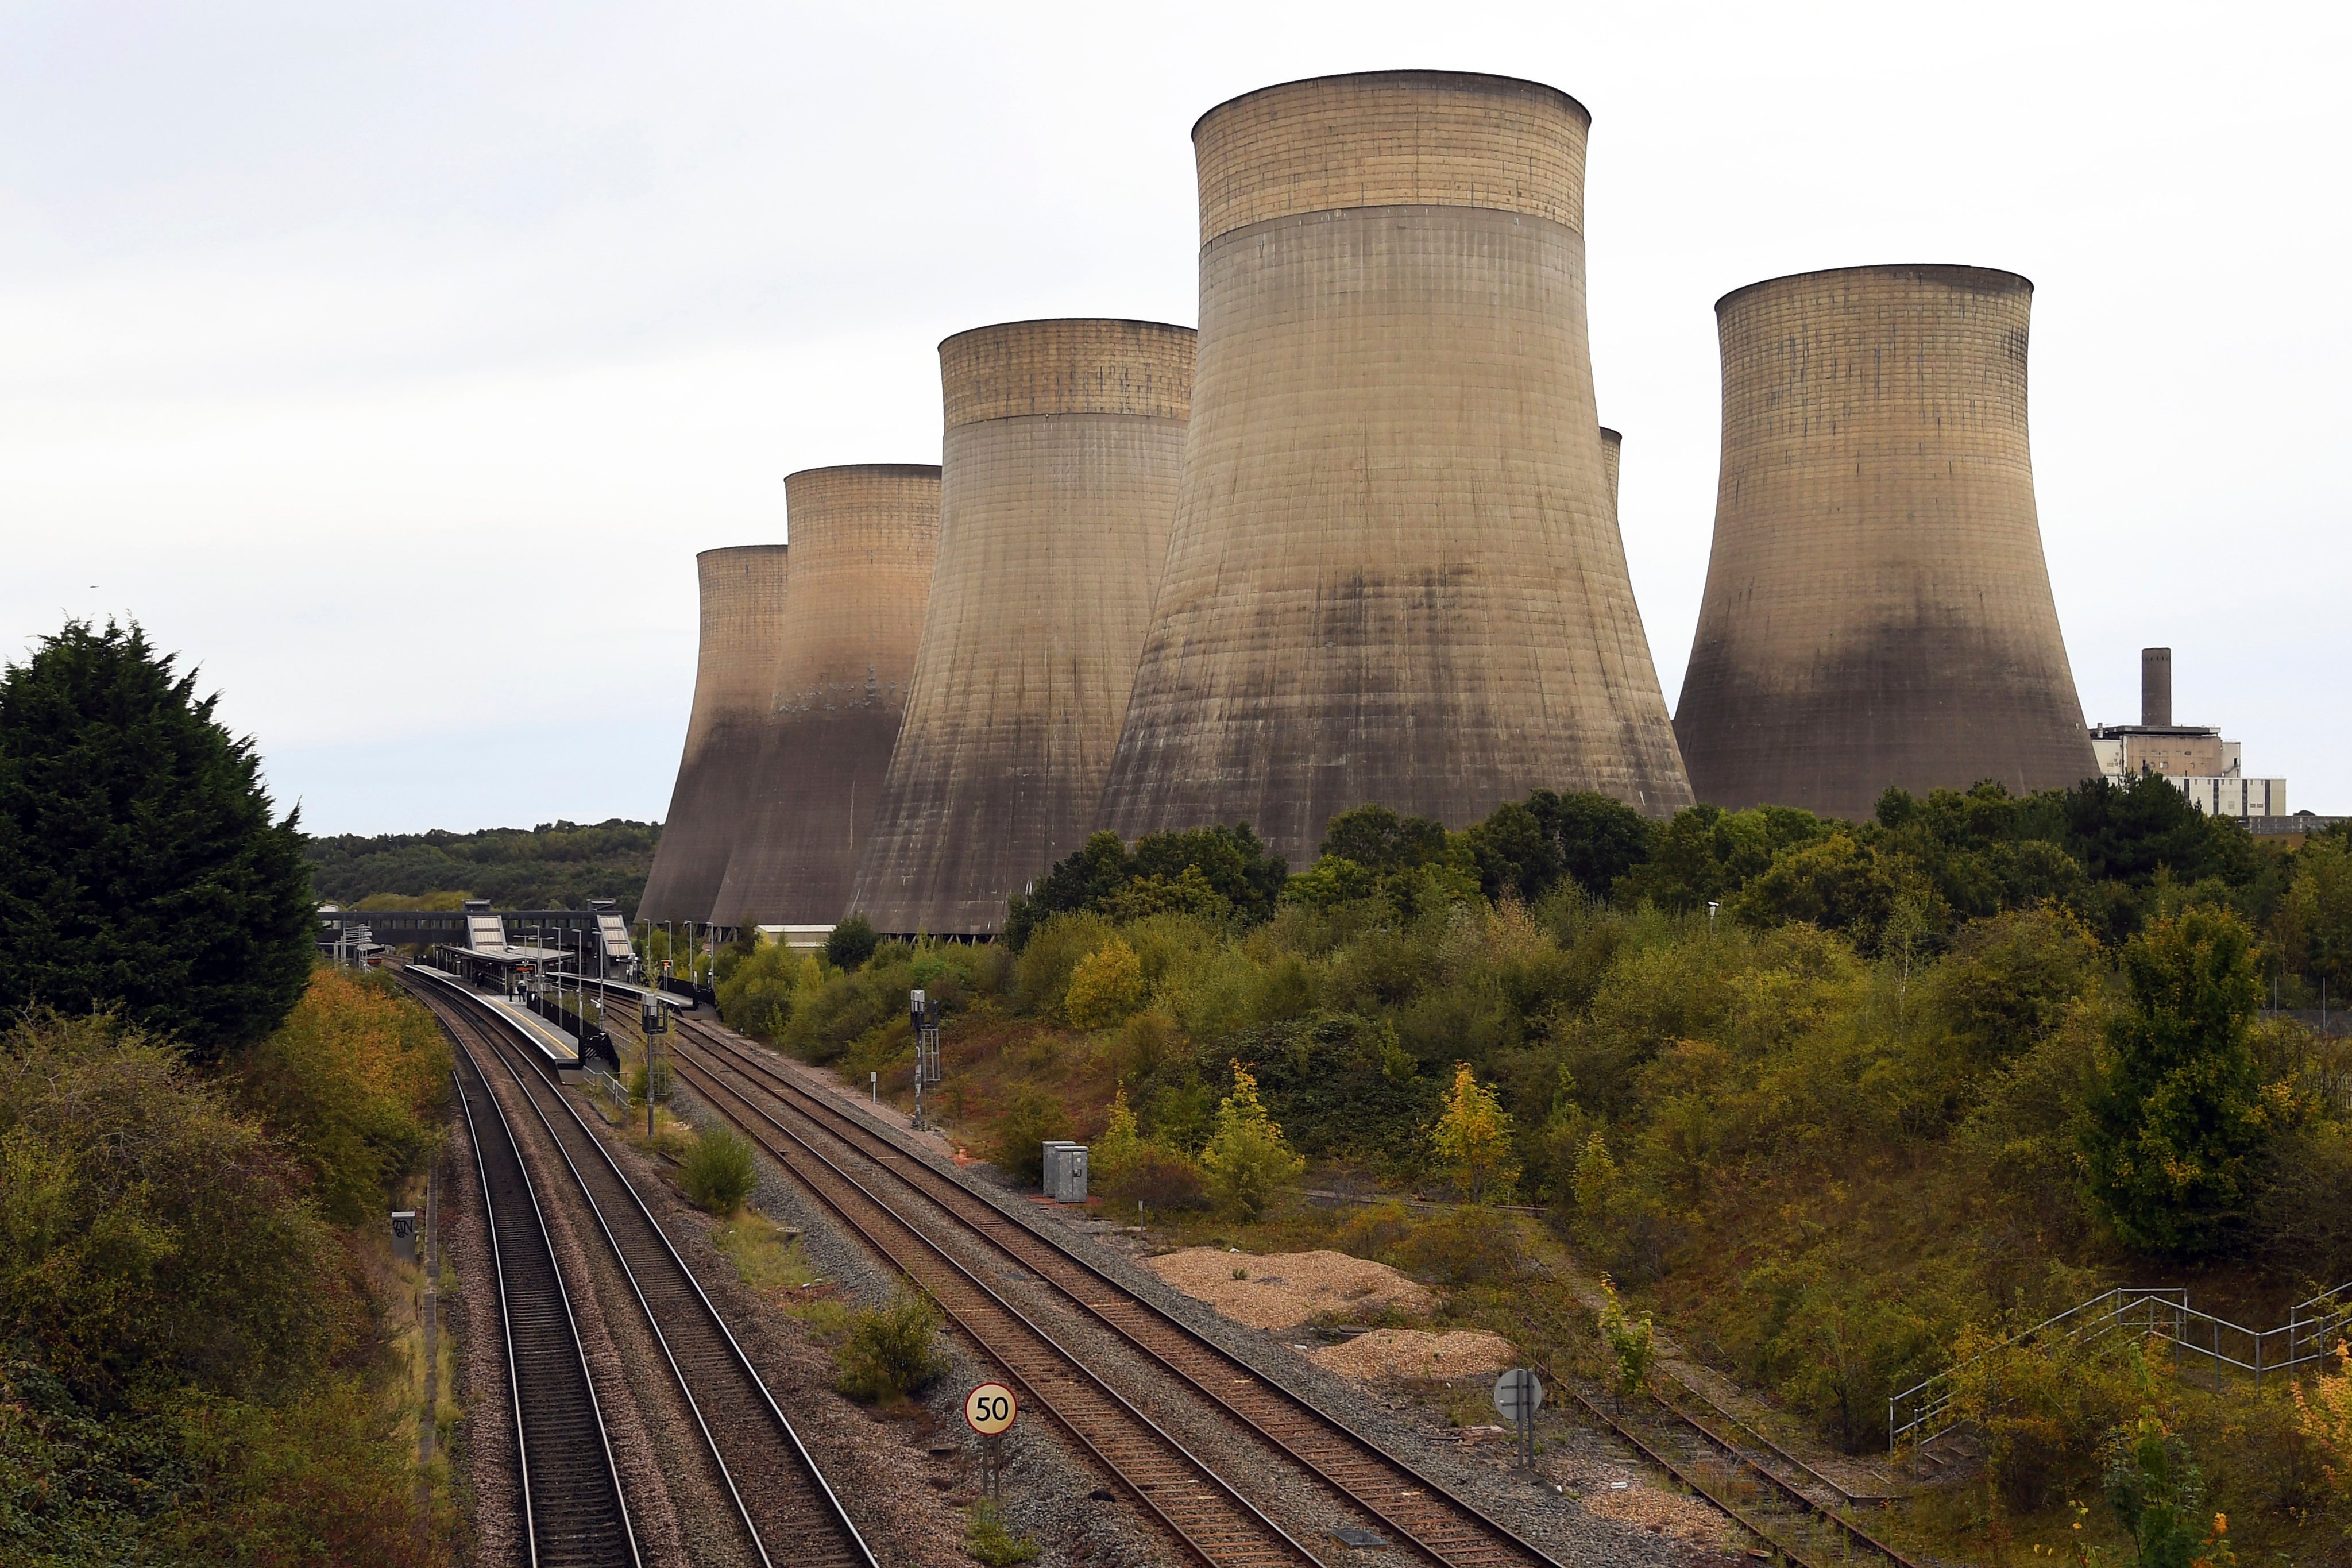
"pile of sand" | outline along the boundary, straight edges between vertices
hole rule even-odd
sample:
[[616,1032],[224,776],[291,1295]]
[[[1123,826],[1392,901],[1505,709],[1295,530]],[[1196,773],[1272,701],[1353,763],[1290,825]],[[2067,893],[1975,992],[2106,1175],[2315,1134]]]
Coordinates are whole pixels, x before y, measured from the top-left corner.
[[1457,1331],[1437,1333],[1418,1331],[1381,1329],[1307,1352],[1309,1359],[1328,1370],[1352,1378],[1366,1380],[1387,1378],[1438,1381],[1495,1373],[1513,1365],[1514,1350],[1503,1337],[1485,1331]]
[[[1323,1249],[1290,1254],[1251,1255],[1192,1247],[1148,1258],[1149,1267],[1173,1288],[1207,1303],[1222,1314],[1245,1325],[1269,1330],[1288,1328],[1326,1314],[1346,1312],[1372,1313],[1388,1307],[1405,1313],[1426,1312],[1434,1303],[1428,1290],[1388,1266]],[[1235,1269],[1246,1270],[1246,1279],[1234,1279]]]

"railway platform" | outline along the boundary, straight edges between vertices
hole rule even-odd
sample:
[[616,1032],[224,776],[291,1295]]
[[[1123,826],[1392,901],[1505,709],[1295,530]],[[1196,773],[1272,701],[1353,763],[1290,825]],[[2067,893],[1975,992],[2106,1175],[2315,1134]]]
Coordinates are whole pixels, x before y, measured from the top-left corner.
[[535,1047],[545,1066],[565,1082],[574,1081],[584,1067],[577,1040],[516,1002],[498,994],[485,993],[449,972],[428,964],[412,963],[405,966],[408,973],[422,975],[464,992],[486,1006],[493,1008]]

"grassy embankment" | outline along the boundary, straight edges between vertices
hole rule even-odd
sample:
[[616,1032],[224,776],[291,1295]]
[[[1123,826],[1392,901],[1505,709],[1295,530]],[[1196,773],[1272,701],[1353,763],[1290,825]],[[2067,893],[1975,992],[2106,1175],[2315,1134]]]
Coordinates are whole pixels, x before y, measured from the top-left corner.
[[[1769,1396],[1818,1444],[1883,1453],[1887,1394],[2111,1282],[2187,1282],[2198,1305],[2264,1327],[2291,1301],[2352,1275],[2352,1056],[2290,1024],[2255,1017],[2257,991],[2305,984],[2347,916],[2341,844],[2278,856],[2138,790],[2015,803],[1992,794],[1895,805],[1875,825],[1823,824],[1795,813],[1690,814],[1625,854],[1603,897],[1513,862],[1505,821],[1451,835],[1388,819],[1246,912],[1244,885],[1098,860],[1086,892],[1029,922],[1022,948],[887,944],[853,971],[767,949],[725,960],[720,994],[730,1019],[858,1082],[875,1069],[906,1103],[908,986],[947,998],[949,1082],[933,1102],[961,1142],[1019,1167],[1052,1135],[1094,1142],[1099,1190],[1118,1206],[1141,1201],[1167,1237],[1265,1249],[1322,1244],[1391,1262],[1448,1288],[1440,1321],[1492,1327],[1532,1349],[1590,1357],[1593,1331],[1570,1276],[1610,1274],[1690,1352]],[[2202,1510],[2230,1514],[2241,1547],[2313,1559],[2352,1518],[2342,1466],[2281,1386],[2206,1388],[2119,1342],[2099,1354],[2013,1357],[1969,1390],[1991,1450],[1979,1481],[1916,1505],[1900,1528],[1942,1551],[2000,1558],[2117,1536],[2102,1492],[2137,1422],[2157,1419],[2202,1472]],[[1219,1174],[1237,1062],[1307,1167],[1306,1183],[1446,1195],[1467,1184],[1433,1138],[1460,1063],[1508,1118],[1486,1191],[1543,1206],[1541,1223],[1477,1210],[1441,1216],[1319,1207],[1284,1194],[1253,1217]]]
[[0,1429],[0,1556],[42,1564],[144,1562],[437,1563],[456,1560],[462,1524],[459,1493],[443,1456],[457,1418],[446,1336],[439,1371],[442,1442],[428,1475],[415,1465],[423,1380],[417,1322],[422,1272],[392,1258],[386,1213],[416,1202],[442,1133],[448,1057],[430,1016],[380,977],[353,978],[320,970],[283,1026],[209,1072],[187,1068],[172,1046],[100,1016],[29,1014],[10,1026],[0,1050],[0,1318],[10,1325]]

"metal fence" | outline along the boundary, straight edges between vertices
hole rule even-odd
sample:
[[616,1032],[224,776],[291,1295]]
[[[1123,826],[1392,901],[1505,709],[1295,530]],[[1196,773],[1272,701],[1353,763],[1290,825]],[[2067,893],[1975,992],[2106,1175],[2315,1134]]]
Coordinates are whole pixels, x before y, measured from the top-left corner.
[[[2058,1334],[2081,1342],[2124,1331],[2141,1338],[2153,1335],[2169,1342],[2183,1361],[2221,1374],[2247,1373],[2260,1387],[2263,1378],[2321,1361],[2352,1331],[2352,1281],[2291,1307],[2288,1322],[2269,1330],[2252,1330],[2192,1308],[2184,1287],[2118,1287],[1999,1342],[1985,1356]],[[1890,1452],[1906,1438],[1925,1444],[1949,1432],[1957,1423],[1949,1418],[1956,1367],[1892,1396],[1889,1402]]]
[[583,1074],[583,1083],[591,1093],[604,1100],[613,1110],[617,1119],[625,1121],[631,1110],[633,1098],[627,1087],[615,1076],[600,1066],[592,1064]]

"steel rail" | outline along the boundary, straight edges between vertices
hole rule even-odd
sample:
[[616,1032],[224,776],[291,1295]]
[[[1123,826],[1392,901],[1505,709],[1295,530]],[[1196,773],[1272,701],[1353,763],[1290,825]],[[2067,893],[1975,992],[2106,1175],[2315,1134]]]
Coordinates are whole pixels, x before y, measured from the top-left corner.
[[1837,1496],[1849,1505],[1875,1499],[1874,1494],[1858,1494],[1843,1483],[1792,1454],[1750,1421],[1724,1407],[1702,1389],[1677,1373],[1666,1369],[1675,1386],[1712,1412],[1717,1418],[1744,1434],[1747,1440],[1808,1482]]
[[[1800,1488],[1743,1453],[1734,1440],[1716,1431],[1706,1420],[1683,1410],[1669,1399],[1661,1398],[1656,1402],[1710,1442],[1768,1479],[1784,1499],[1838,1527],[1851,1541],[1861,1543],[1904,1568],[1923,1568],[1895,1548],[1832,1509],[1826,1509],[1807,1496]],[[1789,1461],[1833,1489],[1836,1486],[1800,1461]],[[1763,1446],[1780,1458],[1788,1458],[1778,1447],[1766,1442]],[[1748,1426],[1749,1436],[1762,1437]],[[1716,1406],[1718,1415],[1727,1414]]]
[[1231,1417],[1255,1432],[1346,1501],[1385,1524],[1415,1553],[1450,1568],[1490,1568],[1507,1563],[1551,1564],[1556,1560],[1439,1484],[1206,1339],[1059,1242],[1022,1225],[948,1175],[837,1110],[698,1022],[687,1032],[720,1054],[738,1075],[759,1074],[754,1086],[875,1163],[949,1218],[1051,1286],[1058,1294]]
[[[595,1151],[613,1183],[628,1200],[645,1232],[659,1244],[656,1260],[666,1257],[672,1268],[671,1281],[684,1284],[687,1300],[700,1306],[703,1322],[726,1347],[722,1357],[712,1344],[686,1357],[708,1376],[732,1371],[736,1401],[761,1408],[785,1440],[818,1518],[772,1521],[795,1529],[815,1523],[830,1539],[820,1542],[795,1534],[790,1563],[838,1563],[856,1568],[880,1568],[832,1487],[697,1278],[618,1164],[562,1094],[527,1041],[512,1047],[530,1066],[544,1092],[563,1107],[582,1140]],[[672,1320],[667,1329],[590,1183],[562,1133],[491,1031],[479,1037],[505,1066],[571,1173],[646,1318],[761,1564],[775,1568],[776,1561],[716,1433],[711,1427],[673,1337],[693,1322]],[[431,987],[417,992],[429,1007],[436,998],[446,1005],[460,1000],[472,1005],[462,1010],[474,1028],[481,1020],[519,1037],[520,1028],[457,983],[435,975]],[[763,1495],[764,1511],[790,1500]],[[756,1402],[740,1399],[745,1384],[757,1394]]]
[[[1212,1567],[1318,1562],[1305,1547],[1024,1314],[824,1154],[698,1065],[672,1057],[674,1065],[721,1113],[775,1157],[851,1229],[937,1301],[969,1336],[1197,1559]],[[761,1128],[726,1109],[730,1100],[793,1143],[786,1150]],[[986,1329],[976,1320],[994,1318]]]
[[[1594,1416],[1660,1469],[1723,1512],[1790,1562],[1811,1568],[1815,1561],[1712,1486],[1689,1467],[1680,1464],[1543,1362],[1534,1364]],[[1772,1470],[1741,1452],[1738,1445],[1666,1400],[1657,1399],[1658,1407],[1768,1484],[1775,1495],[1804,1515],[1833,1527],[1851,1543],[1860,1545],[1899,1568],[1925,1567],[1832,1510],[1823,1508]]]
[[[594,1384],[535,1189],[505,1113],[489,1093],[477,1060],[452,1031],[452,1041],[495,1116],[501,1144],[487,1147],[464,1077],[453,1061],[451,1076],[474,1154],[498,1295],[516,1449],[527,1562],[534,1568],[606,1563],[641,1568],[641,1557]],[[511,1270],[504,1229],[519,1222],[516,1188],[530,1212],[530,1226],[512,1237],[524,1246]],[[577,1447],[583,1426],[593,1425],[602,1466],[585,1466],[566,1447]],[[517,1317],[527,1346],[517,1346]],[[550,1440],[534,1448],[533,1431]],[[535,1485],[534,1464],[544,1473]],[[561,1334],[553,1308],[561,1309]]]

